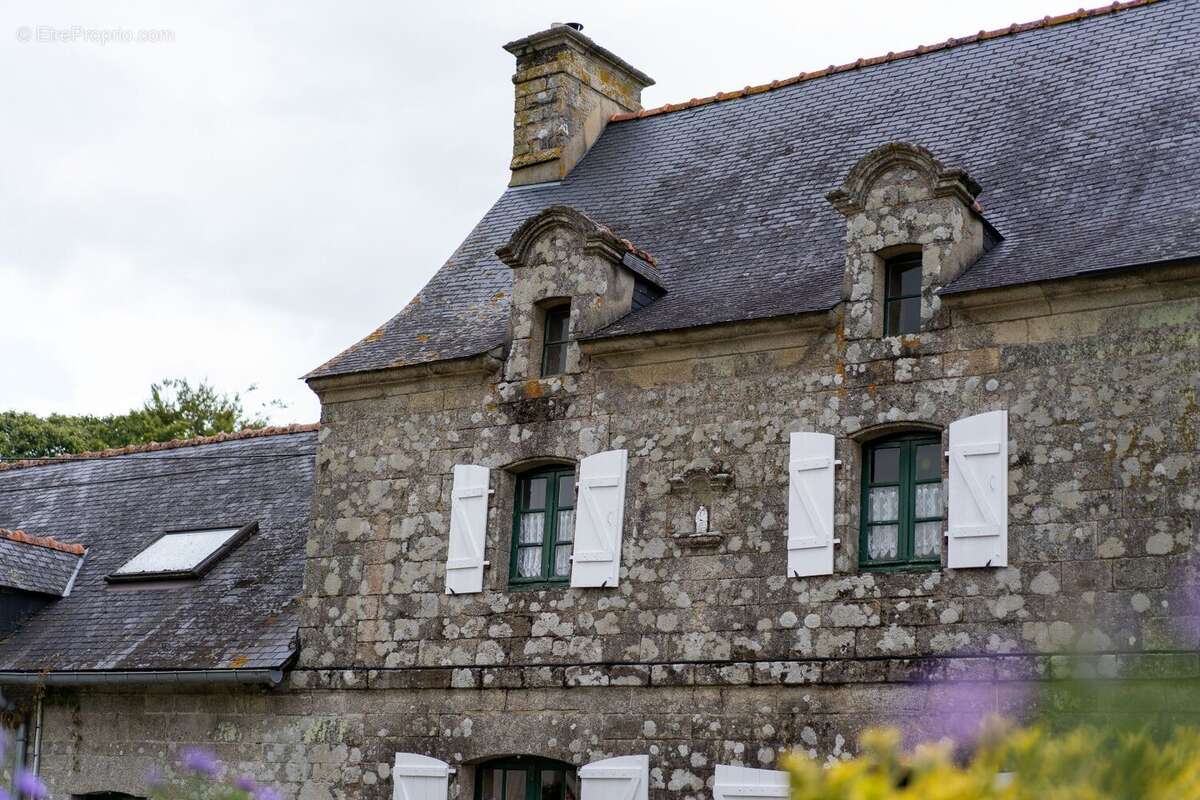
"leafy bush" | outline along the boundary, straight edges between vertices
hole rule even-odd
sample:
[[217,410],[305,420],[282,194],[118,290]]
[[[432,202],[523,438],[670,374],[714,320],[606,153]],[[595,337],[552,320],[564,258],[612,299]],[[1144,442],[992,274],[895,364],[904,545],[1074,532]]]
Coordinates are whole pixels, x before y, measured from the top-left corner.
[[1200,798],[1200,730],[1179,728],[1166,738],[1156,738],[1147,733],[1080,727],[1066,733],[1052,733],[1042,726],[1012,731],[997,721],[990,721],[971,759],[964,764],[955,763],[951,741],[921,745],[908,754],[900,750],[901,734],[893,729],[873,729],[862,736],[860,757],[825,766],[803,754],[787,755],[783,762],[791,777],[791,800],[1052,800],[1192,800]]

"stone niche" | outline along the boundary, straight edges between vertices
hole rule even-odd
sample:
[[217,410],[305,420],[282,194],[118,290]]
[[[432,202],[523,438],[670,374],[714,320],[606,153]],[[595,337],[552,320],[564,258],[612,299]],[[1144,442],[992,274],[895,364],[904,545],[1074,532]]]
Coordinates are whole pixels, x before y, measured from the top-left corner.
[[675,543],[685,550],[714,550],[720,548],[726,536],[722,523],[737,518],[736,495],[733,490],[733,476],[731,468],[718,463],[700,467],[693,467],[673,475],[669,479],[670,490],[667,504],[671,513],[671,534]]
[[847,219],[846,254],[843,299],[846,303],[845,334],[847,339],[879,338],[883,335],[884,265],[887,258],[904,253],[921,252],[922,261],[921,331],[943,328],[949,323],[937,292],[967,270],[982,254],[1000,240],[999,234],[984,218],[976,198],[982,188],[962,169],[944,167],[926,148],[898,141],[874,149],[853,166],[841,187],[828,193],[827,198]]
[[551,206],[523,223],[497,254],[514,272],[509,327],[509,347],[504,370],[505,381],[526,381],[540,378],[542,339],[547,310],[570,303],[569,331],[565,375],[584,371],[578,342],[631,312],[636,298],[661,295],[664,291],[652,257],[577,210],[564,206]]

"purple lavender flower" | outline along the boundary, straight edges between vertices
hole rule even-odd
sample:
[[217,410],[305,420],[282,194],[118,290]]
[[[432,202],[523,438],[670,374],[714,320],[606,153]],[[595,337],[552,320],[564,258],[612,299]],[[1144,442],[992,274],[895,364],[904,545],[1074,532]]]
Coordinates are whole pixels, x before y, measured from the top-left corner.
[[213,754],[200,748],[188,748],[182,752],[181,763],[184,768],[197,774],[215,778],[220,770],[220,765]]
[[275,788],[267,786],[261,786],[256,789],[252,796],[254,800],[283,800],[283,795]]
[[6,790],[0,788],[0,800],[13,800],[12,795]]
[[49,800],[49,790],[37,775],[25,770],[17,770],[14,779],[14,787],[19,794],[35,800]]
[[255,790],[257,785],[253,778],[248,775],[241,775],[235,780],[234,785],[239,790],[247,792],[251,792]]

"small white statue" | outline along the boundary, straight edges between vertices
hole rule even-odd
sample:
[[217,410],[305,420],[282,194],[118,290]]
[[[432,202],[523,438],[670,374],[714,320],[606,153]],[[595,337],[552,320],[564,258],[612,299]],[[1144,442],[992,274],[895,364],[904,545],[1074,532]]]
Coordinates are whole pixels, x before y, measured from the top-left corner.
[[706,507],[701,505],[697,511],[695,517],[695,534],[707,534],[709,530],[709,513]]

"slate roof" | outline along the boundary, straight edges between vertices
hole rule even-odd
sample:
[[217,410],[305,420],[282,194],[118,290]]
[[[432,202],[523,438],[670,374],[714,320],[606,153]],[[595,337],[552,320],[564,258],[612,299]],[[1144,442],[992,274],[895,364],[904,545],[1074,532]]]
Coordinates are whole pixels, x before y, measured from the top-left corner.
[[[102,457],[73,458],[56,463],[0,470],[0,527],[19,528],[86,546],[87,553],[70,595],[45,606],[0,645],[0,671],[94,671],[246,669],[282,668],[294,655],[304,564],[304,548],[310,512],[317,431],[311,426],[276,430],[273,435],[234,435],[200,445],[182,442]],[[200,580],[110,585],[103,579],[166,531],[218,527],[259,521],[259,530],[231,551]]]
[[1200,1],[1161,0],[1069,22],[954,44],[903,59],[838,71],[735,99],[612,122],[578,166],[559,184],[507,189],[419,295],[399,314],[361,342],[311,372],[311,378],[469,356],[504,343],[509,310],[511,272],[494,254],[521,223],[547,206],[562,204],[577,209],[654,254],[667,295],[616,322],[598,335],[614,336],[829,309],[838,303],[844,263],[845,220],[825,198],[858,159],[882,144],[902,140],[927,147],[946,166],[964,168],[984,187],[979,202],[1004,239],[945,291],[956,292],[1047,280],[1088,272],[1198,256],[1200,205],[1195,198],[1200,166],[1200,53]]
[[67,593],[85,550],[80,546],[64,544],[52,539],[32,536],[25,532],[0,529],[0,586],[10,589],[60,597]]

